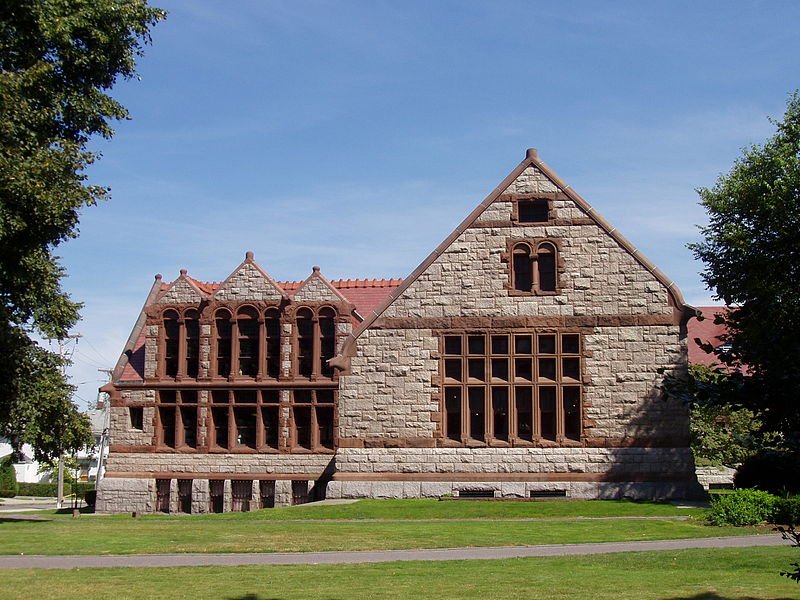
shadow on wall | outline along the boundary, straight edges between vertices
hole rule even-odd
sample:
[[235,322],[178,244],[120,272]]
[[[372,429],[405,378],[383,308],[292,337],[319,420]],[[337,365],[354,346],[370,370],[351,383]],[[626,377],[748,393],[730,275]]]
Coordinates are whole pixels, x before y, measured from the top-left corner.
[[[642,405],[626,405],[618,417],[626,423],[626,436],[622,441],[622,448],[609,448],[607,476],[610,482],[618,483],[601,496],[635,499],[644,499],[643,494],[657,500],[670,499],[704,499],[706,494],[696,478],[694,461],[689,448],[688,406],[678,400],[665,398],[660,387],[660,379],[654,379]],[[635,476],[627,477],[630,472],[635,472]],[[705,596],[695,597],[702,600]]]

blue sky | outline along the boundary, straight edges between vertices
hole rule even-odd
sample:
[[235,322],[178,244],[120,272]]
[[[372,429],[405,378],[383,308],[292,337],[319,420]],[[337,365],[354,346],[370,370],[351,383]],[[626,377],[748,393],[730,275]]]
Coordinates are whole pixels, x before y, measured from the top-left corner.
[[523,159],[525,148],[535,147],[550,166],[679,285],[690,304],[712,304],[687,245],[705,219],[694,189],[712,185],[747,145],[764,141],[774,131],[766,116],[781,117],[788,93],[800,86],[800,2],[694,2],[374,1],[153,1],[171,14],[153,30],[153,43],[139,63],[140,80],[118,83],[112,94],[130,109],[132,120],[117,124],[115,138],[94,144],[104,157],[90,170],[91,183],[112,187],[112,201],[83,210],[79,238],[58,248],[68,272],[66,289],[85,305],[70,373],[81,404],[94,400],[103,376],[96,369],[113,367],[157,272],[172,281],[183,267],[202,280],[223,280],[251,249],[260,265],[278,280],[304,279],[317,264],[328,278],[404,277]]

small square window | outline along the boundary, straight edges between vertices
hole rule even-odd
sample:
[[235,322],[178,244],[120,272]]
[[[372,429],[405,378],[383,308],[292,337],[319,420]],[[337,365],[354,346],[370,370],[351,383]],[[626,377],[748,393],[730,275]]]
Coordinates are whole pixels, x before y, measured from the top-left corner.
[[524,223],[536,223],[549,221],[549,202],[545,199],[532,199],[528,200],[518,200],[518,212],[519,222]]

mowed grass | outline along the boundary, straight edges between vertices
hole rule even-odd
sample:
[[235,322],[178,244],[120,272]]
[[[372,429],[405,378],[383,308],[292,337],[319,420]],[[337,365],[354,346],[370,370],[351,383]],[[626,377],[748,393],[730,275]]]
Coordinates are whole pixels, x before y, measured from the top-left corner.
[[800,586],[777,573],[798,559],[799,549],[788,547],[622,553],[597,556],[509,559],[505,560],[385,563],[381,564],[113,569],[29,570],[4,570],[0,599],[36,598],[42,600],[78,597],[111,600],[167,599],[220,600],[356,600],[377,598],[410,600],[434,598],[445,599],[484,600],[491,598],[542,600],[712,600],[781,599],[800,598]]
[[185,519],[105,519],[81,517],[77,519],[46,522],[22,521],[0,523],[0,554],[85,554],[287,552],[524,545],[690,538],[753,533],[751,529],[710,527],[696,521],[652,520],[605,520],[501,521],[497,520],[473,521],[442,520],[430,521],[262,521]]

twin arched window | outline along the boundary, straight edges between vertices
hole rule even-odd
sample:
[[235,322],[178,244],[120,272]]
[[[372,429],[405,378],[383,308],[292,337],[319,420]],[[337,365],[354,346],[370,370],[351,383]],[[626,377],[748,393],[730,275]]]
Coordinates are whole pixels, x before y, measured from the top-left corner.
[[191,309],[185,311],[182,316],[175,310],[170,309],[164,312],[163,317],[164,336],[163,357],[163,375],[172,378],[180,378],[184,377],[197,378],[199,365],[199,314],[197,310]]
[[526,241],[514,244],[511,250],[511,276],[513,289],[520,292],[535,293],[555,293],[557,289],[557,249],[555,245],[548,241],[536,243]]
[[324,377],[331,377],[332,369],[327,362],[335,356],[336,327],[335,322],[336,311],[329,307],[323,307],[315,313],[309,308],[302,308],[297,311],[295,320],[296,328],[296,340],[295,355],[296,375],[309,378]]

